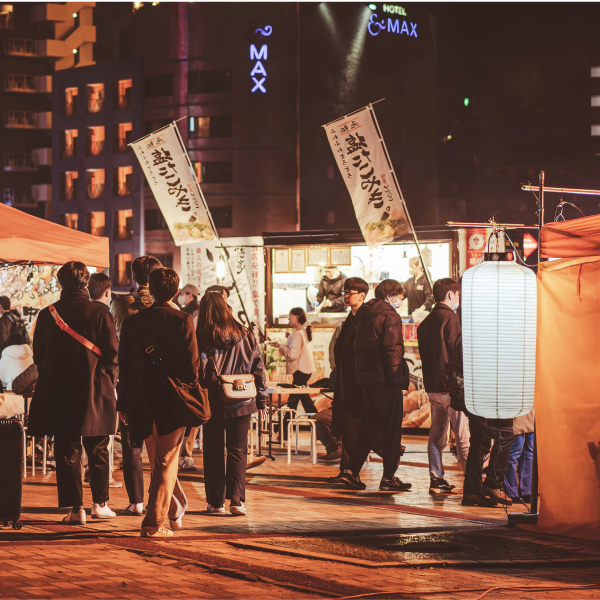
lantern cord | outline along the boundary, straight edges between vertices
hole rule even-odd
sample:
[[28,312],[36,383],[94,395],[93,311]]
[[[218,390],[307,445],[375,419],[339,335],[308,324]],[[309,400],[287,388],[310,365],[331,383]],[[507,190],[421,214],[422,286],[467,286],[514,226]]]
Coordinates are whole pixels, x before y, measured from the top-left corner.
[[512,241],[506,232],[503,232],[505,237],[508,239],[515,254],[518,258],[522,265],[532,269],[537,266],[538,263],[531,265],[526,263],[516,249],[513,242]]
[[[562,200],[561,196],[561,200],[557,206],[555,212],[554,221],[557,222],[560,218],[563,222],[566,220],[563,214],[563,210],[565,205],[571,206],[577,210],[585,218],[585,214],[575,204]],[[560,213],[559,211],[560,208]]]

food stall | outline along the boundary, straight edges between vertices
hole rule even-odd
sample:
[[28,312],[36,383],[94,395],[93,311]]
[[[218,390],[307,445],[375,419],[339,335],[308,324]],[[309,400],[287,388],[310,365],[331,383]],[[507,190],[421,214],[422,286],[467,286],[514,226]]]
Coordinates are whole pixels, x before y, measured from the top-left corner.
[[[374,298],[374,289],[381,280],[392,278],[403,282],[410,279],[408,260],[418,254],[412,235],[397,242],[369,250],[359,230],[340,230],[336,231],[299,231],[263,234],[265,251],[266,287],[265,307],[267,340],[285,342],[285,332],[291,331],[288,325],[289,309],[296,307],[303,308],[312,327],[313,339],[312,343],[316,369],[309,383],[328,377],[331,371],[329,359],[329,344],[336,327],[347,318],[347,311],[333,312],[319,311],[318,289],[326,265],[335,266],[345,277],[360,277],[366,280],[370,288],[367,300]],[[405,399],[405,413],[404,426],[409,427],[429,427],[429,409],[422,389],[421,366],[416,334],[419,321],[415,322],[408,314],[408,307],[406,299],[398,313],[402,314],[405,354],[415,388]],[[423,257],[433,281],[446,277],[459,278],[458,233],[443,227],[416,228]],[[266,364],[271,381],[290,383],[292,377],[285,374],[285,361],[274,347],[266,346]]]

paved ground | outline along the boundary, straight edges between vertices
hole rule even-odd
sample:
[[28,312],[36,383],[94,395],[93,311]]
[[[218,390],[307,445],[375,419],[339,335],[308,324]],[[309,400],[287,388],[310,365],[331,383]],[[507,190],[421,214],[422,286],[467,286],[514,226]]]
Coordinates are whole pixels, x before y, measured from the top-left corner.
[[[110,504],[120,516],[110,521],[91,521],[81,527],[60,524],[65,509],[56,509],[55,474],[37,475],[25,479],[22,530],[0,529],[0,598],[302,598],[343,597],[474,599],[489,591],[485,598],[600,598],[600,544],[515,531],[506,527],[507,517],[503,509],[464,508],[460,505],[461,494],[433,498],[429,493],[425,438],[404,438],[407,449],[398,476],[413,483],[412,492],[394,494],[378,491],[381,463],[370,462],[363,471],[367,489],[358,493],[326,483],[326,477],[336,472],[335,466],[312,465],[306,453],[295,456],[290,466],[279,449],[275,460],[247,473],[247,517],[206,515],[202,470],[180,477],[191,505],[184,519],[185,528],[167,542],[139,538],[139,519],[122,515],[127,502],[124,488],[112,490]],[[446,454],[447,478],[461,490],[463,477],[454,456]],[[88,515],[92,497],[86,487]],[[115,479],[122,479],[122,471],[116,470]],[[308,449],[308,441],[304,439],[301,448]],[[202,466],[201,453],[195,459]],[[510,509],[525,511],[525,506]]]

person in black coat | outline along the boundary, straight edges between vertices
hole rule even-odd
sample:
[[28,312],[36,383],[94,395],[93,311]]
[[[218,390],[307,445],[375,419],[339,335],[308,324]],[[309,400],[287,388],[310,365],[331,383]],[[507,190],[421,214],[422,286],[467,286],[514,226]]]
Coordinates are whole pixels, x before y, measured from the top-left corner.
[[364,305],[367,309],[358,322],[354,342],[356,378],[360,385],[364,400],[363,411],[354,447],[351,454],[348,467],[341,476],[344,483],[355,489],[365,489],[366,485],[360,481],[359,473],[375,442],[379,432],[383,432],[383,477],[380,484],[381,490],[401,491],[409,489],[411,484],[400,481],[395,475],[401,453],[401,437],[403,413],[403,389],[408,389],[408,368],[404,360],[404,347],[401,318],[396,310],[400,306],[404,296],[403,286],[397,281],[389,279],[381,282],[375,290],[375,298]]
[[413,276],[404,283],[407,300],[408,298],[408,314],[411,315],[415,310],[422,309],[427,311],[431,311],[434,301],[434,297],[428,280],[423,269],[420,258],[417,256],[409,259],[409,273]]
[[[93,499],[92,518],[111,518],[116,514],[108,508],[110,471],[108,450],[109,436],[116,432],[116,400],[114,390],[118,376],[117,341],[114,320],[104,306],[91,302],[87,288],[90,274],[82,262],[69,261],[58,272],[58,280],[62,288],[61,297],[55,304],[40,311],[37,321],[33,345],[34,359],[39,374],[29,414],[28,433],[36,437],[55,435],[55,450],[59,507],[70,506],[72,510],[63,521],[85,523],[86,517],[83,502],[81,470],[82,439],[88,458],[90,473],[90,483]],[[95,346],[92,350],[60,328],[52,314],[51,309],[77,334]]]
[[[234,319],[224,298],[218,293],[206,293],[200,301],[197,331],[201,362],[199,377],[201,383],[208,391],[212,416],[203,428],[203,446],[204,476],[208,513],[225,513],[224,501],[230,499],[229,511],[234,515],[241,516],[246,515],[245,500],[245,476],[247,460],[247,437],[252,413],[260,410],[263,421],[267,415],[267,398],[265,370],[259,346],[253,335]],[[221,400],[218,375],[253,374],[258,396],[236,403],[225,403]],[[227,453],[227,463],[225,466],[224,451],[226,447]]]
[[[168,376],[186,386],[195,387],[198,381],[199,357],[192,316],[170,306],[169,302],[179,288],[179,277],[173,269],[158,268],[149,275],[150,292],[154,299],[152,306],[131,316],[124,321],[120,339],[119,354],[121,369],[118,387],[118,410],[127,420],[131,445],[138,446],[145,440],[152,472],[147,513],[142,523],[140,535],[144,537],[163,537],[172,535],[172,529],[181,529],[183,515],[188,506],[187,498],[177,478],[179,449],[186,427],[194,425],[184,404],[174,403],[165,380],[149,353],[153,349],[160,358],[160,363]],[[171,529],[162,527],[168,513]]]
[[444,278],[436,281],[433,290],[436,303],[434,309],[419,325],[417,333],[422,366],[424,387],[430,401],[431,419],[428,446],[428,455],[430,474],[430,493],[452,493],[455,486],[448,483],[444,478],[444,468],[442,458],[442,453],[447,444],[449,423],[451,422],[456,441],[457,455],[464,473],[469,449],[469,435],[468,420],[463,413],[452,408],[448,386],[448,373],[456,341],[461,332],[460,318],[456,313],[460,300],[460,284],[452,279]]

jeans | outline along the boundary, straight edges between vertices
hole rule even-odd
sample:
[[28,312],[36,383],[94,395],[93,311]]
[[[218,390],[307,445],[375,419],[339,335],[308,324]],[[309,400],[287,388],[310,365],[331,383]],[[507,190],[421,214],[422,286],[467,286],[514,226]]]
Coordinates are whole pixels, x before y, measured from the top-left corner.
[[134,504],[143,503],[144,493],[143,468],[142,461],[142,448],[132,448],[130,444],[129,431],[128,426],[121,422],[119,424],[121,435],[122,456],[123,464],[123,476],[130,504]]
[[189,435],[185,437],[181,445],[180,453],[180,457],[192,457],[193,453],[193,449],[194,443],[198,435],[199,429],[200,431],[200,426],[196,427],[191,427]]
[[466,467],[464,485],[464,495],[479,493],[482,486],[483,456],[488,452],[490,440],[494,440],[489,464],[486,468],[486,486],[495,489],[501,489],[507,469],[510,449],[514,439],[514,432],[511,424],[506,426],[498,427],[488,425],[486,419],[466,412],[469,421],[470,439],[470,445]]
[[[223,506],[225,499],[245,502],[245,482],[247,459],[247,440],[251,414],[228,418],[224,418],[222,410],[215,410],[209,420],[203,427],[203,452],[205,489],[207,502],[216,508]],[[225,464],[224,447],[228,452]]]
[[178,508],[177,504],[173,499],[174,495],[182,506],[187,506],[187,498],[177,478],[179,457],[179,449],[186,428],[182,427],[167,435],[159,436],[154,423],[153,435],[145,440],[146,446],[151,467],[152,478],[150,484],[147,513],[142,523],[142,527],[149,528],[155,530],[162,526],[168,513],[170,518],[174,518]]
[[109,483],[110,471],[108,445],[110,436],[97,436],[73,437],[56,435],[55,440],[55,449],[56,471],[59,507],[78,507],[83,506],[83,497],[81,463],[82,445],[85,449],[88,460],[91,492],[94,503],[101,504],[109,500]]
[[315,425],[317,438],[325,447],[328,453],[335,452],[338,448],[338,443],[336,438],[331,435],[332,413],[332,409],[328,408],[317,412],[313,417],[316,421]]
[[440,479],[444,477],[444,469],[442,459],[442,453],[447,444],[449,423],[451,423],[455,434],[456,441],[457,455],[463,470],[465,473],[469,446],[469,422],[464,413],[455,410],[450,407],[450,395],[445,393],[427,393],[430,401],[431,419],[428,446],[428,458],[431,478]]
[[383,478],[392,480],[397,469],[401,450],[401,445],[403,410],[403,395],[400,387],[381,384],[361,385],[364,401],[363,414],[361,418],[354,446],[351,453],[348,467],[354,475],[358,475],[366,459],[376,443],[379,433],[383,432]]
[[[301,402],[304,410],[307,413],[316,413],[317,410],[309,394],[295,394],[291,393],[287,402],[287,406],[295,410],[297,409],[299,402]],[[300,371],[296,371],[293,375],[293,384],[297,386],[303,386],[307,384],[312,374],[306,374]],[[290,413],[284,413],[284,426],[283,430],[284,440],[287,440],[287,429],[290,418]]]
[[508,463],[508,467],[505,478],[505,483],[506,493],[512,498],[516,498],[531,495],[533,460],[534,432],[516,435],[510,450]]

